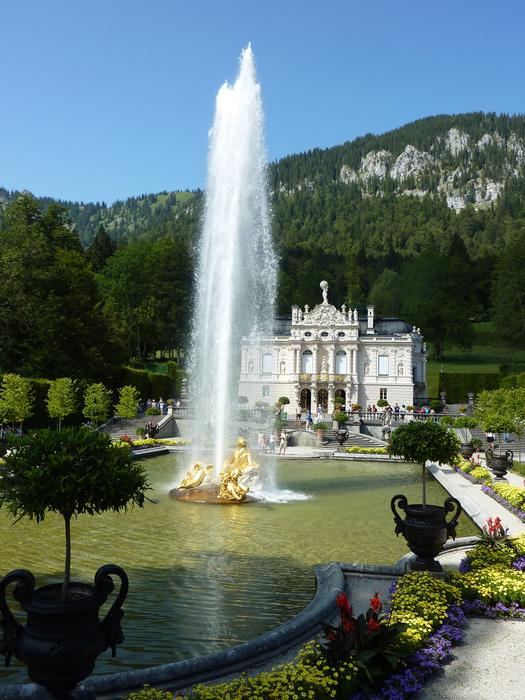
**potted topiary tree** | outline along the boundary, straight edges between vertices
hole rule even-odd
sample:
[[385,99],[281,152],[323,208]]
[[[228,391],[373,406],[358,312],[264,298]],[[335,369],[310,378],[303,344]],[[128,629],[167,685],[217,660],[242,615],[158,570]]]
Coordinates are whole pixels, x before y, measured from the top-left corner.
[[[427,460],[439,463],[451,463],[459,456],[459,440],[445,427],[433,421],[414,421],[399,427],[391,435],[390,453],[401,456],[408,461],[419,462],[422,466],[422,503],[409,505],[406,496],[398,494],[391,499],[391,506],[396,526],[396,535],[402,532],[410,549],[416,556],[412,569],[441,571],[441,565],[434,559],[449,537],[455,538],[455,530],[461,510],[461,506],[458,500],[452,497],[445,499],[444,506],[428,505],[426,501],[426,471],[425,464]],[[404,521],[397,510],[396,505],[406,513]],[[450,522],[446,520],[446,515],[456,510]]]
[[345,441],[348,437],[348,431],[346,428],[346,423],[348,420],[348,414],[340,410],[337,410],[333,416],[334,421],[336,422],[338,427],[336,433],[336,438],[341,446]]
[[[0,649],[8,666],[12,655],[27,664],[29,677],[46,688],[52,694],[66,694],[92,672],[97,655],[110,646],[115,656],[116,645],[124,641],[120,624],[122,613],[121,606],[127,594],[128,580],[124,570],[113,564],[102,566],[95,574],[94,585],[70,581],[71,557],[71,519],[81,514],[96,514],[109,510],[124,511],[131,505],[143,506],[148,485],[142,466],[131,461],[130,451],[113,447],[109,435],[83,428],[65,428],[61,431],[43,430],[13,441],[12,449],[0,465],[0,502],[17,520],[26,517],[41,522],[49,511],[62,515],[65,528],[65,557],[64,576],[61,584],[51,584],[35,589],[35,579],[29,571],[21,569],[7,574],[0,583],[0,610],[4,632],[4,641],[0,640]],[[15,582],[14,596],[29,616],[24,627],[15,620],[6,602],[6,588]],[[121,579],[119,594],[103,620],[99,620],[99,610],[113,589],[112,574]]]
[[507,450],[502,455],[501,444],[501,433],[514,432],[521,434],[525,416],[525,389],[521,388],[513,389],[502,388],[494,390],[487,390],[480,392],[476,398],[475,411],[475,416],[480,426],[485,432],[490,431],[498,433],[498,452],[496,456],[491,448],[486,450],[487,465],[497,477],[503,478],[513,463],[513,451]]
[[[451,425],[455,429],[459,432],[461,439],[460,449],[461,453],[466,459],[470,459],[474,451],[474,447],[472,441],[469,431],[477,427],[478,425],[477,421],[471,417],[462,415],[456,418]],[[444,424],[443,422],[447,416],[446,416],[440,421]]]

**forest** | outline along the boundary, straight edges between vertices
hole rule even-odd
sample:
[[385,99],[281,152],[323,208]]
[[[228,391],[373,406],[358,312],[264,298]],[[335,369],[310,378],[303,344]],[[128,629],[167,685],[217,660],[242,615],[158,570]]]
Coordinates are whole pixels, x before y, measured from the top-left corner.
[[[473,144],[487,133],[506,139],[525,137],[525,117],[475,113],[464,115],[430,117],[380,136],[367,135],[341,146],[285,157],[269,167],[274,240],[279,259],[278,313],[288,315],[292,304],[318,303],[320,279],[329,281],[331,302],[361,308],[372,302],[378,315],[396,315],[421,328],[436,358],[443,358],[449,345],[470,346],[474,321],[494,320],[502,342],[520,346],[525,340],[525,182],[520,151],[496,145],[452,153],[445,149],[447,129],[461,128]],[[178,354],[188,339],[196,249],[204,199],[202,191],[138,196],[112,205],[58,202],[0,189],[0,318],[4,334],[0,346],[0,370],[21,372],[29,376],[102,378],[122,363]],[[409,185],[427,188],[425,196],[408,196],[388,174],[384,177],[346,184],[338,175],[342,166],[358,168],[363,157],[372,150],[387,149],[396,157],[409,144],[440,154],[439,171],[424,171]],[[431,183],[454,172],[454,186],[468,188],[472,171],[480,178],[504,183],[498,200],[488,206],[468,205],[457,212]]]

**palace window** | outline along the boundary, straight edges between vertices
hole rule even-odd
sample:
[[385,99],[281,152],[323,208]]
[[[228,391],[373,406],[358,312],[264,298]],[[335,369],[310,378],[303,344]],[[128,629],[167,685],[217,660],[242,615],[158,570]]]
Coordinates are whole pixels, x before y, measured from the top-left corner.
[[378,375],[389,375],[389,355],[378,355]]
[[347,374],[347,355],[345,351],[338,351],[336,354],[336,374]]
[[379,392],[379,396],[380,400],[387,400],[387,388],[380,388]]
[[263,398],[268,398],[270,394],[270,389],[269,385],[263,385],[262,388],[262,394]]
[[271,374],[272,370],[272,354],[268,353],[264,353],[262,356],[262,373],[265,374]]
[[302,358],[301,369],[302,373],[310,374],[313,373],[313,353],[309,350],[305,350],[302,354]]

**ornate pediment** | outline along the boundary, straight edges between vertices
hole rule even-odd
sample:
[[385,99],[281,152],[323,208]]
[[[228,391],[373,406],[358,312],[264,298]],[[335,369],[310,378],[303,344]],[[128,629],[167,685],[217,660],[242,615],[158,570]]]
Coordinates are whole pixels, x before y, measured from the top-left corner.
[[311,311],[305,312],[301,321],[301,325],[315,326],[348,325],[348,320],[347,315],[338,310],[336,307],[330,304],[319,304]]

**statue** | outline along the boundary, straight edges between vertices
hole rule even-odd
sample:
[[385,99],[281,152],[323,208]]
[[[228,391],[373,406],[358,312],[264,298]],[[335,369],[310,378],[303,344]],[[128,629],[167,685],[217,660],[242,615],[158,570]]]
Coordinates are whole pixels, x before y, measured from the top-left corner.
[[321,373],[324,374],[328,373],[328,362],[326,356],[327,355],[323,355],[321,362]]
[[328,303],[328,283],[325,281],[321,281],[320,286],[322,290],[323,301],[323,305],[327,305]]
[[202,463],[198,462],[193,465],[179,484],[178,488],[185,489],[192,489],[202,485],[208,480],[213,469],[213,465],[207,465],[205,468]]
[[188,500],[212,503],[228,502],[237,502],[245,500],[250,488],[259,486],[259,466],[253,460],[244,437],[239,437],[237,441],[237,449],[224,461],[217,492],[217,481],[213,479],[213,465],[204,466],[201,462],[195,463],[190,469],[177,487],[170,491],[170,495],[177,500]]
[[251,454],[247,447],[246,439],[240,436],[237,441],[237,448],[229,458],[224,461],[223,468],[220,474],[221,480],[219,488],[219,497],[228,500],[243,500],[250,489],[247,482],[258,476],[258,464],[253,462]]

